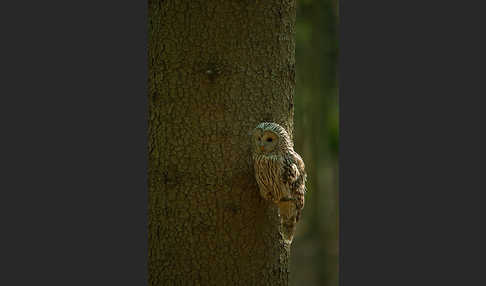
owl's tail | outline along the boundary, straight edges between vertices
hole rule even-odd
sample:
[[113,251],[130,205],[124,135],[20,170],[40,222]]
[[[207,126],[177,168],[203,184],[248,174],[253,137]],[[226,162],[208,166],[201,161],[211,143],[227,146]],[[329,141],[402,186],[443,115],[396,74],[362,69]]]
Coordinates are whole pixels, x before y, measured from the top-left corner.
[[294,201],[282,201],[278,203],[279,212],[281,223],[281,233],[286,243],[290,244],[292,241],[295,233],[297,222],[297,213],[296,206]]

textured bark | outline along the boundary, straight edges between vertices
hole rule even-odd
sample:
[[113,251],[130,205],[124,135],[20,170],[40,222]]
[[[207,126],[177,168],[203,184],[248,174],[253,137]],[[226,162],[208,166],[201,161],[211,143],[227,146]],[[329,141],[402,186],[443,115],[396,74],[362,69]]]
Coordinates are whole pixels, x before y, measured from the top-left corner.
[[149,120],[149,221],[148,229],[149,249],[149,285],[287,285],[289,252],[278,232],[279,221],[276,207],[260,198],[250,160],[250,142],[249,133],[260,121],[273,121],[283,125],[292,135],[293,113],[293,97],[295,85],[294,56],[295,0],[285,1],[203,1],[149,1]]

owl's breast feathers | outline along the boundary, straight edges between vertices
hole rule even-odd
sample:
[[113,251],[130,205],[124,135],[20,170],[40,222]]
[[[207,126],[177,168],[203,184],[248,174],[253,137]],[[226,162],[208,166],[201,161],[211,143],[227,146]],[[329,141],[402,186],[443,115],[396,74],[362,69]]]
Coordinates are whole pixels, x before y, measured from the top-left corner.
[[262,155],[254,157],[255,163],[255,172],[260,191],[263,197],[277,203],[282,201],[294,200],[298,209],[302,209],[304,204],[305,182],[306,179],[305,168],[303,161],[299,155],[293,151],[291,151],[283,156],[268,156]]
[[259,155],[254,157],[254,162],[255,174],[257,182],[258,183],[261,195],[266,199],[275,202],[273,203],[278,203],[282,197],[286,197],[290,196],[290,191],[288,185],[282,180],[283,160],[282,156],[275,156]]

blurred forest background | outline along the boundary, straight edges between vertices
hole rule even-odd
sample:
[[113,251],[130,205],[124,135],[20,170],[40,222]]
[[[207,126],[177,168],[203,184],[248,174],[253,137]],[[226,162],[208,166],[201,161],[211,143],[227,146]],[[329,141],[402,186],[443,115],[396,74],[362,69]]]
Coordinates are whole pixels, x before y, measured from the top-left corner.
[[302,220],[297,229],[296,236],[291,248],[290,275],[291,285],[311,285],[338,286],[339,241],[338,192],[338,148],[339,128],[338,89],[338,25],[339,21],[338,0],[297,0],[296,65],[297,82],[295,100],[294,134],[296,151],[302,155],[305,162],[308,175],[306,203]]

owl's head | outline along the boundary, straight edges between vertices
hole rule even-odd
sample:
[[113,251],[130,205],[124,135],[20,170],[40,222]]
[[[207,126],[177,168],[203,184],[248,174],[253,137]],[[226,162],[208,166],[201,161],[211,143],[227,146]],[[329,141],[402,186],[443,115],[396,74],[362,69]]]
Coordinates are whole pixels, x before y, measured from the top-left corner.
[[282,151],[288,148],[292,148],[292,143],[290,139],[288,134],[284,128],[276,123],[266,122],[261,122],[253,131],[253,138],[254,152],[258,154],[263,154],[268,155],[273,154],[279,151]]

